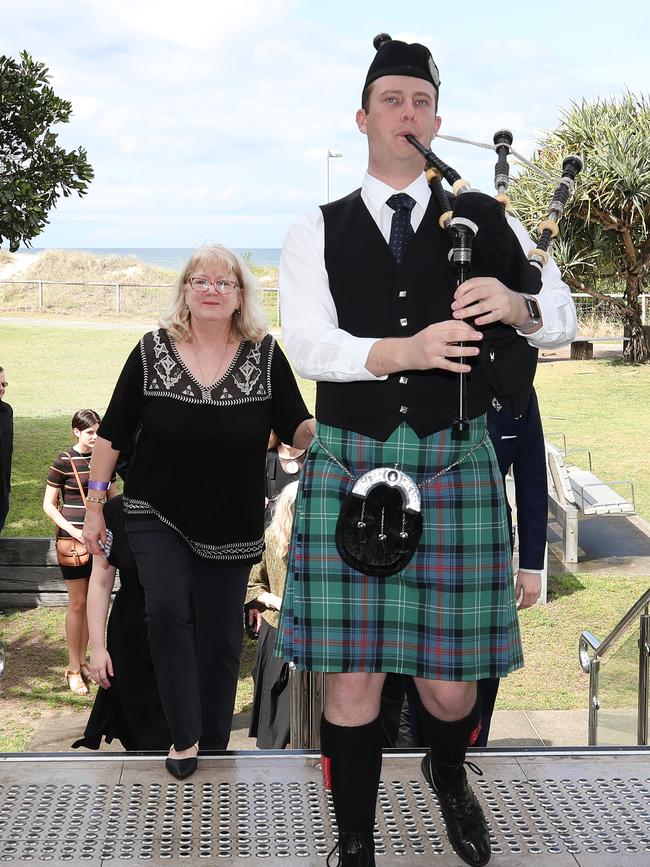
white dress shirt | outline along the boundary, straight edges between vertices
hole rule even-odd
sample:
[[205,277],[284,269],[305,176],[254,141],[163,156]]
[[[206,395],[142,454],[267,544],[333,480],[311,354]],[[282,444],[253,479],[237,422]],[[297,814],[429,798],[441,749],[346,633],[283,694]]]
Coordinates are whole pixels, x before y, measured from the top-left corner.
[[[300,217],[289,229],[283,246],[280,264],[280,303],[283,339],[289,356],[299,375],[309,379],[341,382],[382,379],[387,377],[375,377],[365,366],[371,347],[385,335],[369,338],[357,337],[338,327],[338,318],[324,261],[324,220],[320,208]],[[542,290],[536,297],[542,315],[543,327],[531,335],[524,335],[532,347],[553,348],[572,342],[578,329],[575,308],[568,287],[562,280],[557,266],[551,258],[542,271]],[[429,203],[431,192],[424,173],[403,190],[396,190],[366,173],[361,190],[362,200],[388,244],[393,211],[385,202],[395,192],[405,192],[417,202],[411,212],[411,225],[416,232]],[[520,222],[507,214],[507,219],[526,253],[535,245]]]

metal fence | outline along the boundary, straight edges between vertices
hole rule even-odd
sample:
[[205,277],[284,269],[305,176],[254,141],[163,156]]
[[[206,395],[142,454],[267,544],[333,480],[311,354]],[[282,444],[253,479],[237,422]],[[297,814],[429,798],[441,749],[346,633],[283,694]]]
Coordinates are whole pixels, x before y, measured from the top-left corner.
[[[0,310],[4,312],[62,314],[80,318],[98,317],[128,319],[155,318],[170,303],[172,284],[150,284],[115,282],[85,282],[38,280],[0,280]],[[261,291],[263,303],[268,315],[271,327],[279,327],[280,317],[277,287],[263,287]]]
[[[168,303],[172,284],[142,284],[119,282],[81,282],[38,280],[1,280],[0,285],[0,309],[5,312],[13,312],[62,314],[84,318],[97,317],[129,319],[156,317]],[[613,314],[610,305],[585,293],[573,293],[581,329],[585,334],[591,328],[594,335],[602,331],[619,335],[622,329],[620,320]],[[277,287],[261,287],[262,297],[271,327],[280,327],[279,299]],[[641,294],[642,318],[645,325],[649,325],[650,303],[650,294]],[[622,294],[612,294],[611,298],[621,298]]]

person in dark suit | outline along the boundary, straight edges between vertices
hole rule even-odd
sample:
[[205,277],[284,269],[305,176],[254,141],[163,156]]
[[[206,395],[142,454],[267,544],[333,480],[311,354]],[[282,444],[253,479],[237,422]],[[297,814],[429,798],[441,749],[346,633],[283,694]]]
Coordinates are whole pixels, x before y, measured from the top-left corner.
[[[541,577],[544,567],[546,545],[548,497],[544,437],[537,397],[533,387],[526,410],[521,416],[513,417],[494,398],[487,414],[487,425],[504,481],[511,466],[514,476],[519,542],[519,566],[516,579],[515,592],[519,610],[531,607],[539,598],[541,590]],[[481,728],[474,745],[480,747],[487,744],[492,716],[500,681],[497,677],[477,681],[481,715]],[[511,509],[506,497],[510,536],[513,541],[513,530]]]
[[[539,598],[545,558],[547,523],[547,483],[544,438],[537,397],[533,387],[525,412],[515,418],[503,408],[495,397],[487,413],[487,424],[505,486],[505,477],[512,466],[515,485],[519,542],[519,566],[516,579],[515,592],[519,610],[531,607]],[[420,723],[420,703],[409,679],[390,673],[386,679],[382,696],[381,714],[383,743],[386,747],[417,747],[426,746]],[[478,694],[480,710],[480,728],[471,746],[482,747],[487,745],[491,721],[500,681],[497,677],[478,680]],[[508,523],[511,542],[514,540],[511,509],[506,497]]]
[[13,450],[13,411],[11,406],[3,400],[7,383],[4,368],[0,366],[0,534],[4,526],[9,509],[9,499],[11,475],[11,466]]

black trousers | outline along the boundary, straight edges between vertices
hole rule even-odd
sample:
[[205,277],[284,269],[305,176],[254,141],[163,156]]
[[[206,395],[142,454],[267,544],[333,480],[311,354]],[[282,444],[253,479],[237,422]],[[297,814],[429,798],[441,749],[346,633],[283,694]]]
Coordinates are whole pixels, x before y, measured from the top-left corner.
[[2,532],[9,510],[9,496],[4,497],[4,496],[0,494],[0,533]]
[[176,749],[183,751],[198,741],[202,750],[223,750],[227,748],[232,722],[243,636],[243,620],[242,613],[250,566],[236,563],[224,564],[198,557],[176,533],[157,519],[127,520],[126,527],[130,546],[137,564],[139,579],[144,589],[146,618],[150,650],[162,704]]

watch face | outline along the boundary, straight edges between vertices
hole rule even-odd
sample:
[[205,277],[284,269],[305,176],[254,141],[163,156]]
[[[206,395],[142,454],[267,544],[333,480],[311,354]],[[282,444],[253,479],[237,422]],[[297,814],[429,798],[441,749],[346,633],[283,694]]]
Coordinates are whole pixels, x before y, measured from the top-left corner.
[[526,297],[526,303],[529,314],[534,323],[538,322],[541,318],[539,306],[536,300],[532,298]]

